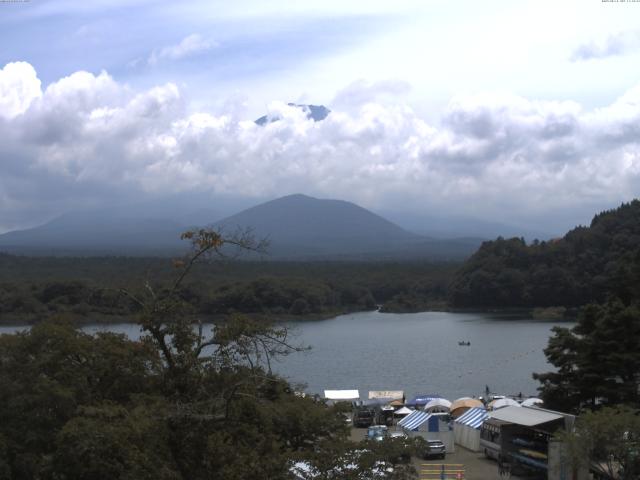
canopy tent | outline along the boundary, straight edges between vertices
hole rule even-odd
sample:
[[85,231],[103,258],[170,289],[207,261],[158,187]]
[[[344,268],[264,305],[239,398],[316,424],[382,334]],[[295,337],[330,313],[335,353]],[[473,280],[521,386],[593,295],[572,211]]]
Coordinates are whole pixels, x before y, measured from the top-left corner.
[[430,440],[440,440],[444,443],[447,453],[451,453],[455,452],[453,433],[450,429],[448,421],[449,416],[446,414],[430,413],[420,410],[416,410],[398,422],[398,424],[410,437],[418,436]]
[[424,424],[429,421],[432,416],[431,414],[421,411],[416,410],[398,422],[398,425],[402,427],[403,429],[412,431],[416,431]]
[[442,398],[437,398],[430,401],[424,406],[424,410],[430,412],[449,412],[450,408],[452,404],[449,400]]
[[359,390],[324,390],[324,397],[326,400],[337,401],[353,401],[359,399]]
[[517,401],[509,398],[504,398],[498,399],[492,401],[488,404],[488,408],[492,410],[496,410],[510,406],[519,407],[521,406]]
[[423,395],[419,395],[415,397],[406,403],[407,406],[415,407],[420,406],[424,406],[430,401],[436,399],[443,398],[437,394],[425,394]]
[[483,422],[487,419],[488,415],[487,411],[483,408],[477,407],[468,410],[454,421],[454,438],[456,443],[472,451],[476,452],[480,451],[480,428]]
[[476,407],[477,408],[472,408],[456,419],[455,420],[455,424],[465,425],[475,429],[479,429],[485,419],[489,416],[487,412],[484,408]]
[[470,409],[473,408],[484,408],[484,404],[480,400],[469,398],[465,398],[463,397],[453,402],[450,408],[450,413],[454,419],[460,416]]
[[521,403],[521,405],[526,407],[528,406],[541,405],[544,403],[542,399],[531,397],[532,398],[528,398]]
[[404,391],[382,390],[384,391],[368,391],[368,399],[384,399],[390,402],[396,400],[404,400]]
[[399,415],[397,416],[405,415],[409,415],[415,411],[406,407],[403,407],[394,412],[394,415]]

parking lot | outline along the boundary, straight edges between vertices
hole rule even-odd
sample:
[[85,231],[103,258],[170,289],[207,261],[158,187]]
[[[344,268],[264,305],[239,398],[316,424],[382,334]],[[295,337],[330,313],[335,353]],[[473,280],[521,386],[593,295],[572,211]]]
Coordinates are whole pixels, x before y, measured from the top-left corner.
[[[485,458],[482,454],[470,451],[456,445],[456,451],[453,453],[448,453],[444,460],[438,459],[428,460],[412,457],[412,462],[418,472],[420,480],[438,480],[442,478],[442,466],[444,463],[446,473],[445,478],[455,480],[460,473],[460,479],[469,480],[502,480],[498,473],[498,467],[496,462]],[[351,437],[353,441],[360,441],[365,438],[366,428],[352,428]],[[511,480],[522,480],[525,478],[520,476],[511,475]]]

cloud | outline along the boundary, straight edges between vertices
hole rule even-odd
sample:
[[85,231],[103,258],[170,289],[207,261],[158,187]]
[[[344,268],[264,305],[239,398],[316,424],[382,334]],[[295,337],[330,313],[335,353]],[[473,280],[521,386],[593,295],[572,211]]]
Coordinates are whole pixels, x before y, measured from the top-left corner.
[[332,106],[337,107],[344,107],[348,108],[370,102],[382,102],[390,100],[394,101],[407,95],[411,90],[411,86],[408,82],[397,79],[374,82],[370,82],[363,79],[359,79],[338,92],[335,96],[332,102]]
[[[502,92],[452,97],[437,124],[428,123],[404,102],[379,101],[378,88],[347,88],[342,98],[358,98],[346,109],[329,105],[333,112],[322,122],[309,121],[301,110],[276,101],[268,107],[281,119],[262,127],[233,113],[240,111],[222,102],[224,111],[193,111],[178,87],[171,83],[136,92],[104,73],[75,72],[41,90],[33,69],[27,64],[8,64],[0,76],[0,159],[0,207],[7,220],[0,228],[8,228],[32,215],[61,213],[78,205],[103,204],[129,198],[185,192],[208,192],[214,195],[232,195],[262,199],[296,192],[355,201],[372,208],[460,213],[511,220],[533,215],[553,217],[560,209],[602,208],[638,195],[640,188],[640,86],[625,93],[608,107],[589,111],[573,101],[537,101]],[[5,85],[19,85],[15,91]]]
[[0,116],[5,118],[10,119],[25,112],[29,107],[33,101],[41,96],[41,83],[37,76],[35,69],[29,63],[23,62],[8,63],[0,72]]
[[217,43],[206,39],[198,34],[191,34],[180,41],[178,44],[165,47],[161,49],[152,52],[148,59],[148,65],[155,65],[164,60],[176,61],[201,54],[216,47]]
[[583,61],[593,59],[599,59],[626,54],[640,49],[640,31],[625,31],[612,34],[599,41],[592,41],[584,43],[575,48],[572,53],[570,59],[573,61]]

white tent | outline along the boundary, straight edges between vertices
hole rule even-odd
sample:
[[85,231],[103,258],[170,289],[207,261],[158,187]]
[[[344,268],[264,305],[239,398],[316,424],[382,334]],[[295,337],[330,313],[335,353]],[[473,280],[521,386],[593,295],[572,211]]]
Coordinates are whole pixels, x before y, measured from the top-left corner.
[[480,428],[485,419],[488,417],[486,409],[477,407],[479,408],[472,408],[456,419],[454,423],[454,435],[455,443],[475,452],[480,451]]
[[437,398],[430,401],[424,406],[424,410],[430,412],[449,412],[450,408],[452,404],[449,400],[442,398]]
[[493,401],[489,403],[488,407],[492,410],[498,410],[498,409],[510,406],[514,406],[519,407],[520,405],[518,402],[512,399],[508,398],[501,398],[503,399],[498,399]]
[[415,411],[406,407],[403,407],[394,412],[394,415],[400,416],[404,416],[409,415]]
[[359,390],[324,390],[324,399],[332,401],[351,401],[359,399]]
[[542,399],[532,397],[525,400],[521,403],[521,405],[526,407],[528,406],[541,405],[544,403]]
[[404,391],[390,390],[382,390],[380,391],[368,391],[368,399],[389,399],[389,401],[396,400],[404,400]]

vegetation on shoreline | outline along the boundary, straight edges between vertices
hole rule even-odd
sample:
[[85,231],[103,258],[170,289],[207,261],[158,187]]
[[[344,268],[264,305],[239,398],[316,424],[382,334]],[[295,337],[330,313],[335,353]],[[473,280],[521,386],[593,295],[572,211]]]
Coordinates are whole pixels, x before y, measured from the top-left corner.
[[613,210],[600,213],[594,217],[589,227],[577,227],[566,234],[563,238],[545,242],[535,241],[528,246],[522,238],[502,239],[484,243],[480,248],[457,272],[449,289],[449,302],[454,307],[580,307],[593,302],[600,303],[613,295],[625,302],[640,299],[640,200],[634,200]]
[[[521,238],[503,239],[487,242],[464,264],[423,262],[283,262],[253,261],[235,262],[232,268],[225,262],[195,268],[180,293],[191,306],[191,312],[203,316],[214,316],[242,313],[273,318],[325,318],[347,312],[371,310],[380,306],[381,312],[408,313],[428,310],[493,309],[529,309],[533,318],[562,319],[575,317],[577,309],[592,302],[601,303],[609,297],[616,297],[627,303],[640,297],[640,201],[635,200],[616,209],[596,215],[589,227],[578,227],[560,239],[527,245]],[[119,288],[146,282],[158,285],[170,278],[174,271],[163,258],[97,257],[25,257],[0,254],[0,323],[31,322],[62,313],[72,314],[79,321],[110,321],[130,318],[137,313],[136,305],[120,294]]]
[[[416,311],[423,308],[426,298],[431,302],[445,302],[447,286],[458,264],[452,263],[419,263],[413,264],[398,262],[381,263],[325,262],[258,262],[236,261],[231,265],[227,262],[196,266],[181,291],[182,298],[191,305],[193,313],[203,316],[217,316],[235,313],[243,313],[274,318],[326,318],[347,312],[371,310],[383,303],[386,311]],[[103,257],[72,258],[68,257],[23,257],[0,254],[0,323],[35,322],[52,315],[71,314],[80,322],[97,319],[107,322],[130,318],[137,313],[137,306],[119,292],[120,286],[128,287],[148,281],[152,285],[161,285],[174,273],[166,259]]]

